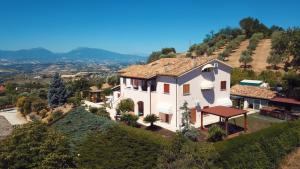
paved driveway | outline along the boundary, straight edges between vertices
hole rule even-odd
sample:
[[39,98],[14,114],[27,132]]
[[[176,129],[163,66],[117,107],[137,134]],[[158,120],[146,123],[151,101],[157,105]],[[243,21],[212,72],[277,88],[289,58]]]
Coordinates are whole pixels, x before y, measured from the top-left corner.
[[27,122],[26,118],[21,115],[21,114],[17,112],[16,108],[11,108],[13,109],[2,110],[0,111],[0,115],[6,118],[11,125],[16,125],[23,124],[27,123]]

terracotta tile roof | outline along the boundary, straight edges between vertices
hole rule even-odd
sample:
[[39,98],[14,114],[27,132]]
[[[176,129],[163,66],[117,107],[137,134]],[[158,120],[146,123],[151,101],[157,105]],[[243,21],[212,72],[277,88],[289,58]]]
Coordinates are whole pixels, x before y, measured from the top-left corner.
[[158,75],[175,76],[179,76],[184,73],[194,68],[202,65],[217,58],[214,55],[209,57],[199,57],[194,59],[190,58],[184,58],[180,57],[172,58],[163,58],[161,59],[145,65],[133,65],[119,71],[120,75],[126,77],[130,77],[141,78],[146,79],[154,77]]
[[263,88],[254,86],[240,85],[235,85],[231,87],[231,89],[230,93],[234,95],[250,97],[256,98],[267,99],[271,99],[275,97],[276,96],[276,92],[272,91],[268,89]]

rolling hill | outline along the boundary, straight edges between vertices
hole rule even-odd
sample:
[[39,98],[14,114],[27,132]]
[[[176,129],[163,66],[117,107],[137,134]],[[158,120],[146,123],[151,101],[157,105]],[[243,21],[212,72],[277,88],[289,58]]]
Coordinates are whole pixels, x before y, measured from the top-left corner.
[[86,48],[80,47],[82,48],[77,48],[68,52],[64,53],[56,53],[51,51],[44,48],[39,48],[25,49],[13,51],[5,50],[0,50],[0,64],[1,61],[17,63],[44,63],[67,62],[104,62],[127,63],[131,63],[143,61],[145,60],[145,57],[135,55],[123,54],[96,48]]

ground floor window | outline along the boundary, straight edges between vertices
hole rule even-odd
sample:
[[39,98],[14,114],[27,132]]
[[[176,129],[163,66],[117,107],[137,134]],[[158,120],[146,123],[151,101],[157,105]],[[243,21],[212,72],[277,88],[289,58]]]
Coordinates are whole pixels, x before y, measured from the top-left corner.
[[144,102],[142,101],[140,101],[136,104],[138,104],[138,114],[139,116],[143,116],[144,114]]
[[170,123],[172,115],[171,114],[159,113],[159,117],[161,122]]

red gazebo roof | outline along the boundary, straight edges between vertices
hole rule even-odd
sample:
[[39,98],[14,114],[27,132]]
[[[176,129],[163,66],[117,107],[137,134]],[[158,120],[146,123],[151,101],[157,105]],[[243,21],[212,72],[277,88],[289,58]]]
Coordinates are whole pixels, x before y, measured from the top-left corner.
[[215,107],[211,107],[203,109],[202,108],[202,112],[209,114],[211,114],[222,117],[228,118],[236,116],[247,113],[247,112],[248,111],[244,110],[233,108],[222,106],[213,106]]

